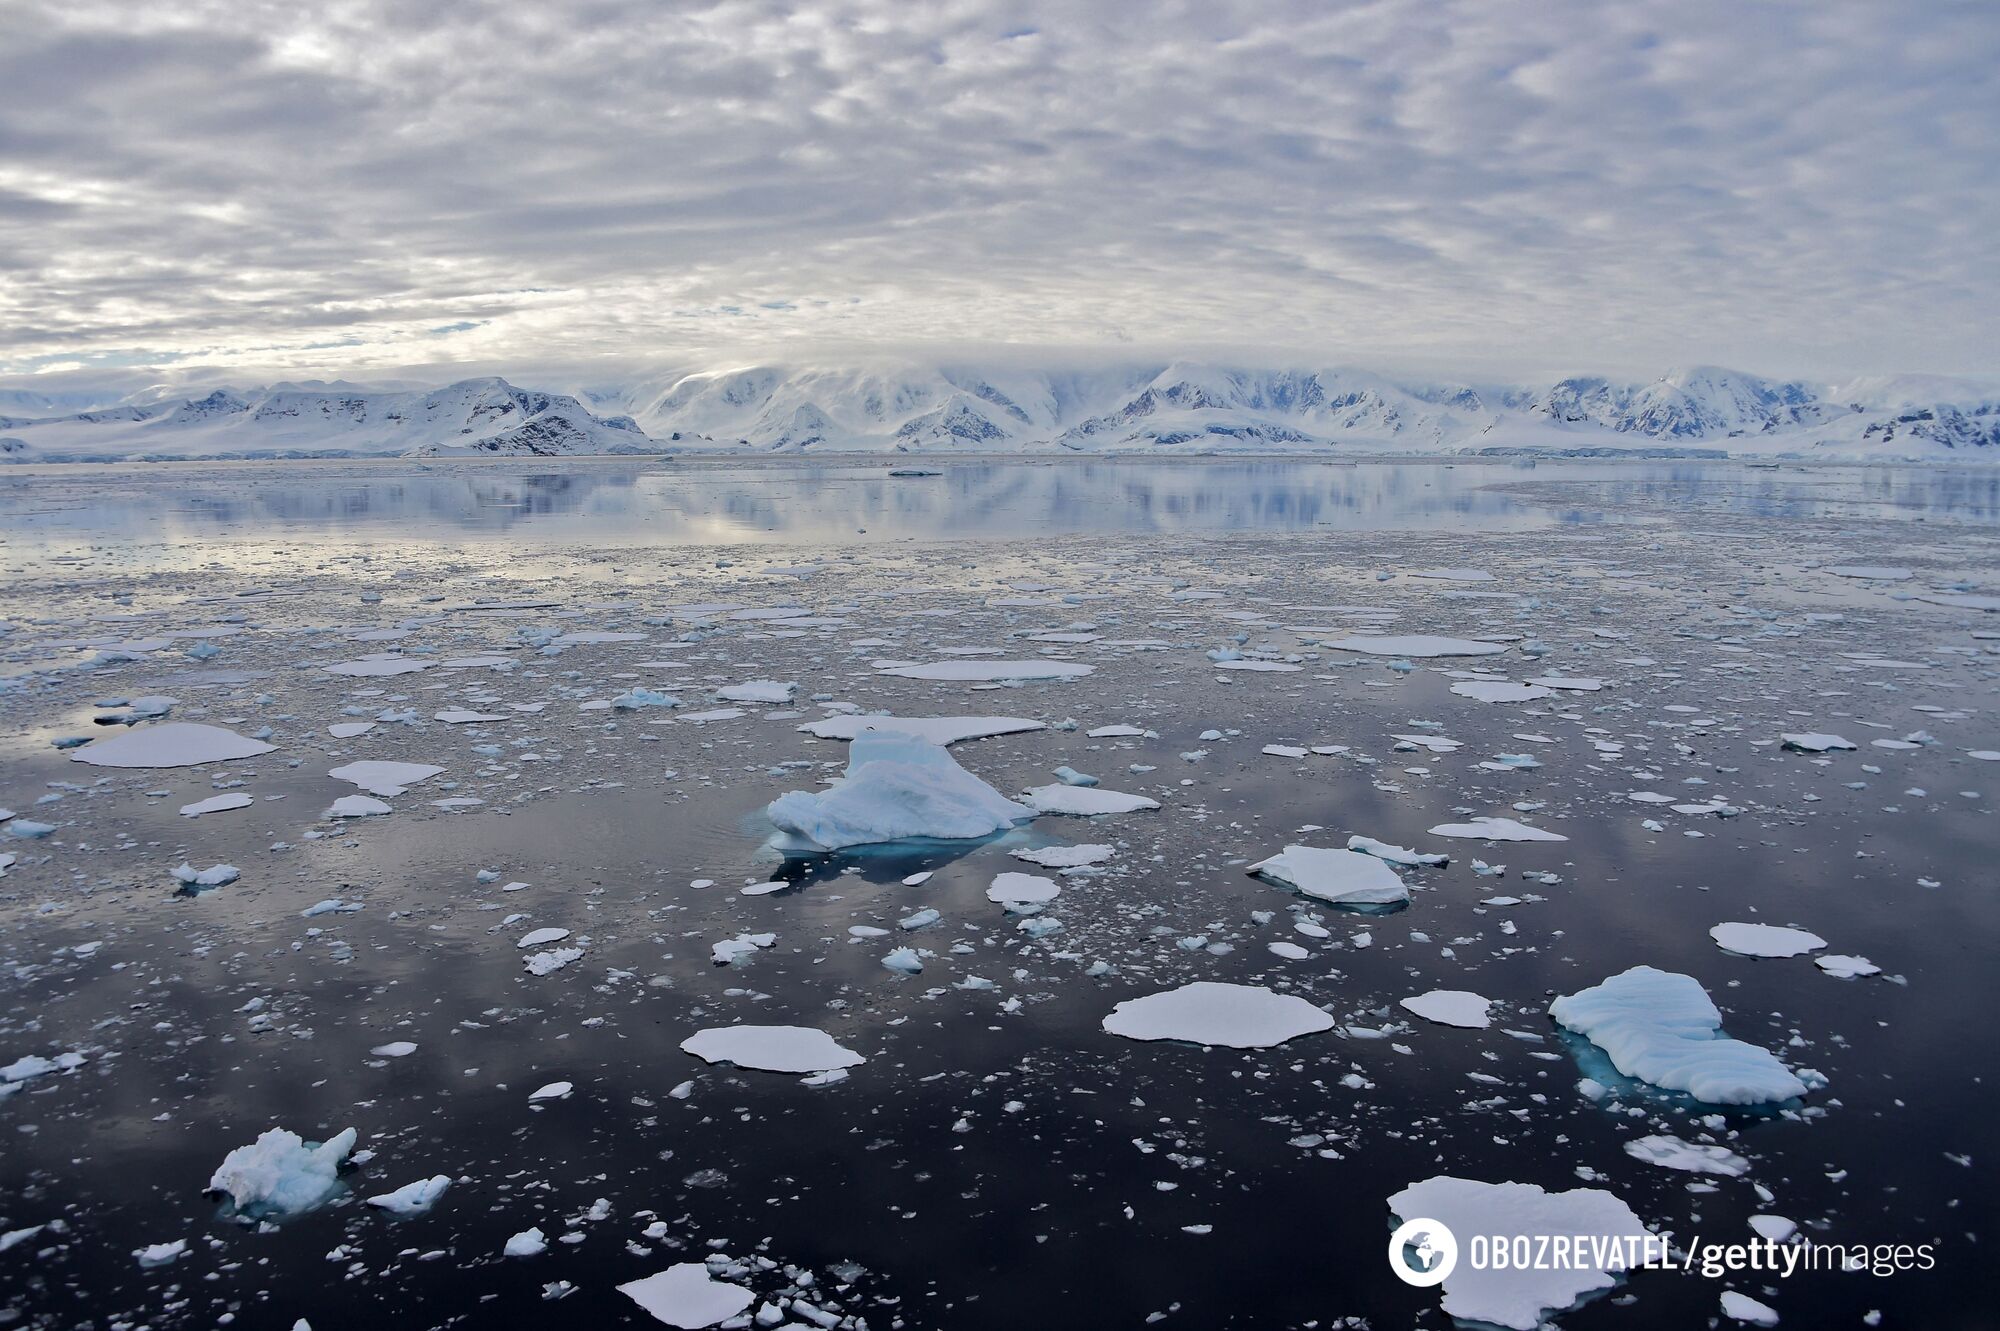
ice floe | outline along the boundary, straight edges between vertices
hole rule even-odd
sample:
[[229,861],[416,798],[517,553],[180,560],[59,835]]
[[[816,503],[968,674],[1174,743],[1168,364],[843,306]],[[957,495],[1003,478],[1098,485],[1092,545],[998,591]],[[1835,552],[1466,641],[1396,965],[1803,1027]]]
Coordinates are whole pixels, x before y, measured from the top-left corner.
[[72,760],[92,765],[122,768],[169,768],[243,759],[274,751],[275,746],[216,726],[181,721],[137,728],[113,738],[92,743],[72,754]]
[[451,1181],[447,1175],[436,1175],[404,1186],[390,1192],[371,1196],[365,1199],[368,1205],[400,1215],[414,1215],[428,1210],[447,1189]]
[[[746,1287],[713,1279],[704,1263],[683,1262],[651,1276],[615,1286],[658,1322],[687,1331],[710,1327],[744,1313],[755,1300],[755,1294]],[[758,1320],[759,1326],[775,1325],[783,1316]]]
[[823,739],[851,740],[864,731],[880,731],[913,735],[935,744],[948,745],[962,741],[1046,729],[1046,723],[1025,718],[997,716],[898,717],[883,715],[842,715],[819,720],[799,727],[801,731]]
[[242,793],[226,793],[181,806],[178,811],[181,816],[190,818],[247,807],[254,802],[250,796]]
[[1330,1029],[1336,1024],[1331,1016],[1307,1000],[1258,986],[1203,981],[1117,1003],[1101,1024],[1108,1033],[1142,1041],[1170,1040],[1240,1049],[1272,1047],[1297,1037]]
[[1705,1103],[1745,1105],[1784,1101],[1804,1095],[1808,1085],[1765,1049],[1721,1035],[1722,1015],[1693,977],[1641,965],[1611,977],[1593,987],[1555,999],[1548,1010],[1558,1023],[1602,1048],[1620,1073],[1668,1090],[1682,1091]]
[[725,1063],[751,1069],[783,1073],[814,1073],[851,1067],[866,1062],[863,1056],[841,1046],[830,1034],[817,1029],[797,1026],[740,1024],[735,1026],[706,1028],[680,1042],[682,1050],[712,1063]]
[[1510,818],[1481,816],[1465,823],[1442,824],[1429,828],[1429,834],[1457,839],[1478,839],[1515,842],[1563,842],[1569,840],[1566,836],[1521,823]]
[[1248,866],[1247,872],[1319,900],[1341,905],[1386,905],[1407,902],[1410,898],[1408,887],[1385,860],[1359,851],[1288,845],[1278,854]]
[[1655,1134],[1624,1142],[1624,1151],[1634,1158],[1650,1164],[1677,1171],[1715,1174],[1738,1178],[1749,1172],[1750,1164],[1743,1156],[1716,1145],[1692,1143],[1671,1135]]
[[308,1143],[289,1130],[274,1127],[258,1137],[254,1143],[231,1150],[209,1180],[208,1191],[226,1194],[240,1214],[256,1217],[276,1217],[305,1211],[321,1203],[337,1189],[339,1168],[353,1150],[357,1140],[356,1129],[347,1128],[322,1143]]
[[1826,940],[1805,930],[1754,923],[1730,922],[1715,925],[1708,931],[1716,944],[1726,951],[1746,956],[1765,958],[1787,958],[1818,950],[1827,946]]
[[1019,660],[960,659],[954,660],[883,667],[882,674],[914,679],[954,682],[1067,679],[1090,675],[1095,667],[1085,663],[1044,659]]
[[1042,876],[1010,871],[997,875],[986,892],[988,900],[1011,908],[1025,906],[1038,907],[1054,900],[1061,893],[1061,888],[1053,879]]
[[765,813],[787,838],[786,848],[833,851],[852,846],[914,838],[971,839],[989,836],[1032,818],[1035,811],[1009,799],[961,767],[945,748],[913,735],[868,730],[853,738],[844,777],[824,792],[790,792],[771,802]]
[[398,761],[362,760],[331,769],[328,776],[359,786],[369,794],[392,798],[405,793],[406,789],[446,770],[443,766]]
[[1499,655],[1507,650],[1507,644],[1432,635],[1355,635],[1321,642],[1326,648],[1380,656],[1424,658]]
[[1487,1029],[1491,1023],[1488,1010],[1493,1001],[1475,993],[1451,990],[1433,990],[1424,994],[1400,999],[1400,1006],[1433,1023],[1472,1029]]
[[1076,786],[1058,783],[1028,789],[1021,798],[1037,814],[1076,816],[1099,816],[1160,809],[1160,802],[1148,797],[1094,787]]
[[1788,733],[1779,736],[1785,748],[1806,752],[1817,753],[1835,750],[1854,750],[1857,746],[1852,742],[1838,735],[1818,732]]

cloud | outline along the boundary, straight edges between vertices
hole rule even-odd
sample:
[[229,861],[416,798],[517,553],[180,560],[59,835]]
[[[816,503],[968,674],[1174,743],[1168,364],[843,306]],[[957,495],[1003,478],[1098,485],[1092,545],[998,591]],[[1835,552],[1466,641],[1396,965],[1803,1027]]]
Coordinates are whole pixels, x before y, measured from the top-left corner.
[[1464,356],[1543,370],[1724,360],[1775,371],[1991,370],[2000,329],[2000,155],[1993,152],[2000,15],[1990,4],[1694,0],[1441,0],[1049,3],[552,0],[533,5],[219,0],[142,8],[120,0],[19,0],[0,62],[0,371],[63,363],[172,363],[346,373],[437,358],[523,365],[735,354],[747,347],[960,343],[1277,345],[1337,360]]

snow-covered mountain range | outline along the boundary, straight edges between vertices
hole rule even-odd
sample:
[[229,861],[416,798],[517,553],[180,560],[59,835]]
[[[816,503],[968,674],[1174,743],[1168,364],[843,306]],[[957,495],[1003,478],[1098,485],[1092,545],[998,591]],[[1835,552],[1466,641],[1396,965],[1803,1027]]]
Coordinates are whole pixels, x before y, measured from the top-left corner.
[[470,379],[440,387],[310,382],[187,393],[159,387],[107,401],[74,394],[0,393],[0,457],[17,462],[228,457],[534,455],[614,453],[1077,452],[1170,454],[1219,452],[1486,453],[1649,453],[2000,461],[2000,384],[1920,376],[1867,379],[1836,385],[1776,380],[1707,366],[1644,382],[1580,376],[1541,384],[1424,381],[1345,368],[1249,367],[1204,361],[1138,362],[1062,369],[877,360],[834,365],[776,364],[677,371],[554,392],[519,388],[499,378]]

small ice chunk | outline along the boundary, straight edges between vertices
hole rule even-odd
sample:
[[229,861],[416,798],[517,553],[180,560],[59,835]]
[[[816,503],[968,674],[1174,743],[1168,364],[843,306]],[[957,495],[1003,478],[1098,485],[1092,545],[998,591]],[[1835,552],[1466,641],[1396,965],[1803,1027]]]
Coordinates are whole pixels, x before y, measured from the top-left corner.
[[1040,906],[1054,900],[1061,893],[1061,888],[1052,878],[1012,871],[1000,873],[986,891],[990,901],[1009,907],[1024,906]]
[[1466,823],[1441,824],[1428,829],[1431,835],[1457,839],[1478,839],[1520,842],[1563,842],[1569,839],[1565,836],[1521,823],[1509,818],[1479,816]]
[[503,1255],[512,1258],[523,1258],[537,1256],[546,1251],[547,1245],[545,1235],[539,1227],[532,1227],[508,1238],[503,1247]]
[[334,800],[323,813],[322,817],[338,819],[353,819],[389,815],[394,811],[389,804],[370,796],[356,794],[340,797]]
[[1854,750],[1857,746],[1849,740],[1834,734],[1814,732],[1802,733],[1788,733],[1780,735],[1783,747],[1805,752],[1818,753],[1834,750]]
[[1010,852],[1014,858],[1046,868],[1061,869],[1082,867],[1096,864],[1112,858],[1116,852],[1112,846],[1104,844],[1080,844],[1071,846],[1051,846]]
[[404,793],[406,788],[443,772],[446,768],[435,765],[395,761],[365,760],[346,764],[330,770],[328,774],[336,779],[356,785],[369,794],[386,797],[393,797]]
[[1100,788],[1054,784],[1029,789],[1023,796],[1024,802],[1038,814],[1077,816],[1099,816],[1160,809],[1160,803],[1152,798]]
[[1709,932],[1716,944],[1726,951],[1746,956],[1764,958],[1787,958],[1822,949],[1827,945],[1825,940],[1805,930],[1754,923],[1731,922],[1713,925]]
[[1375,857],[1388,863],[1405,867],[1438,867],[1449,863],[1449,856],[1441,853],[1423,853],[1397,846],[1361,835],[1352,835],[1348,840],[1347,849]]
[[451,1181],[447,1175],[438,1175],[408,1184],[393,1191],[368,1197],[366,1204],[401,1215],[412,1215],[426,1211],[447,1189]]
[[1593,987],[1554,1000],[1548,1011],[1559,1024],[1602,1047],[1620,1073],[1715,1104],[1756,1104],[1788,1100],[1805,1094],[1807,1085],[1767,1050],[1720,1035],[1721,1015],[1699,983],[1691,977],[1640,965],[1611,977]]
[[1749,1172],[1750,1165],[1747,1159],[1720,1146],[1688,1142],[1672,1135],[1654,1134],[1624,1143],[1624,1152],[1636,1159],[1673,1170],[1741,1177]]
[[349,1127],[322,1143],[308,1143],[290,1131],[272,1127],[251,1144],[231,1150],[211,1177],[207,1190],[227,1194],[240,1214],[260,1216],[281,1216],[306,1211],[327,1198],[338,1187],[338,1170],[356,1145],[357,1132]]
[[810,1073],[858,1065],[865,1061],[863,1056],[841,1046],[825,1031],[797,1026],[740,1024],[735,1026],[706,1028],[681,1042],[682,1050],[712,1063],[728,1063],[751,1069],[787,1073]]
[[1277,855],[1249,866],[1248,872],[1317,899],[1341,905],[1385,905],[1409,901],[1409,889],[1385,860],[1358,851],[1289,845]]
[[1491,1025],[1488,1009],[1493,1001],[1468,991],[1434,990],[1421,995],[1400,999],[1401,1006],[1426,1020],[1445,1025],[1473,1029],[1486,1029]]
[[[657,1321],[684,1331],[697,1331],[741,1315],[757,1298],[748,1288],[711,1278],[705,1263],[687,1262],[675,1264],[658,1274],[616,1286],[617,1290],[630,1298]],[[800,1311],[795,1300],[794,1311]]]
[[573,1083],[566,1081],[556,1081],[542,1086],[531,1092],[528,1099],[531,1104],[568,1098],[574,1090]]
[[1204,981],[1118,1003],[1101,1023],[1107,1032],[1140,1041],[1172,1040],[1239,1049],[1271,1047],[1305,1034],[1326,1031],[1335,1025],[1333,1018],[1306,999],[1257,986]]
[[249,795],[233,791],[181,806],[178,813],[183,817],[194,818],[207,814],[232,810],[250,806],[254,801]]
[[544,946],[570,937],[570,930],[558,927],[546,927],[534,930],[520,938],[515,945],[522,950]]
[[856,736],[851,746],[845,776],[826,792],[793,791],[772,802],[765,811],[773,823],[805,845],[822,851],[913,838],[970,839],[988,836],[1031,818],[1034,811],[1003,796],[986,783],[962,768],[946,749],[914,736],[869,730]]
[[201,870],[194,869],[191,863],[183,862],[171,871],[172,876],[183,885],[196,888],[207,888],[225,885],[236,881],[240,876],[240,870],[229,864],[216,864]]

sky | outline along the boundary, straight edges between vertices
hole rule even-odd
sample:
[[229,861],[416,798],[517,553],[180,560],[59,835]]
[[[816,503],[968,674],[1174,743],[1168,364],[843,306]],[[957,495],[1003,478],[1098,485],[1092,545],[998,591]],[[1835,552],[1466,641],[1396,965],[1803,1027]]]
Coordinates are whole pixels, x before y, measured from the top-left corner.
[[679,365],[995,346],[1046,356],[1203,349],[1381,367],[1420,364],[1524,375],[1725,364],[1773,374],[1990,373],[2000,366],[2000,11],[1990,0],[1488,0],[1037,2],[536,0],[319,0],[7,0],[0,7],[0,374],[66,381],[115,372],[290,377]]

